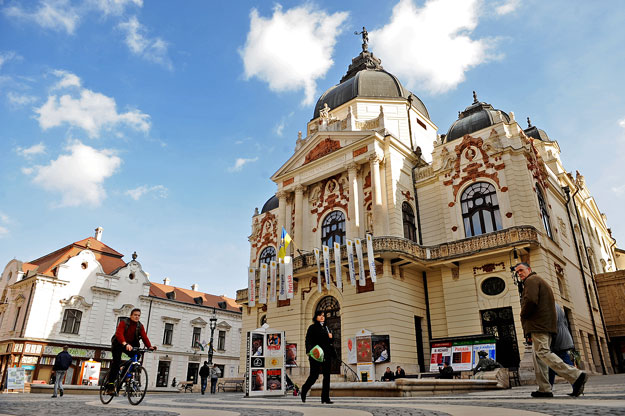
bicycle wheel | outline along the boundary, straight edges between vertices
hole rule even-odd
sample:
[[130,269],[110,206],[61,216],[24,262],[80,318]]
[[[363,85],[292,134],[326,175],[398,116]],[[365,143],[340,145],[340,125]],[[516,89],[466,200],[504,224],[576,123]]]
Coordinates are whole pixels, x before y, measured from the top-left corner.
[[131,405],[139,405],[144,398],[146,394],[148,382],[148,377],[147,372],[144,367],[137,365],[131,371],[131,378],[126,381],[126,389],[127,397]]
[[114,394],[111,394],[107,393],[107,389],[106,384],[108,383],[103,383],[100,387],[99,395],[100,399],[103,404],[107,404],[111,402],[111,401],[114,397]]

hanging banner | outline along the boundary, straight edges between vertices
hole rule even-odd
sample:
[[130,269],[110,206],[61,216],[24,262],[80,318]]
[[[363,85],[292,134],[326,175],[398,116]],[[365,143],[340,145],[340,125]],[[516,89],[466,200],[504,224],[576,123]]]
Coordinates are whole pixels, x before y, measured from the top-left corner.
[[316,260],[317,270],[317,282],[318,292],[321,293],[322,291],[321,273],[320,262],[320,251],[318,248],[314,248],[314,252]]
[[266,263],[262,263],[260,271],[260,282],[258,300],[259,304],[267,304],[267,274],[268,268]]
[[372,282],[376,282],[376,270],[374,253],[373,248],[373,239],[371,234],[367,234],[366,239],[367,237],[367,247],[368,263],[370,274],[370,275]]
[[253,268],[248,268],[248,306],[252,307],[255,306],[256,301],[255,274],[255,269]]
[[285,266],[286,290],[287,299],[293,299],[294,293],[293,267],[292,256],[285,256],[284,260]]
[[366,284],[364,266],[362,248],[361,240],[357,238],[355,240],[355,244],[359,269],[359,286],[365,286]]
[[329,247],[324,245],[323,247],[322,245],[323,255],[324,264],[325,278],[326,288],[329,290],[331,286],[330,263],[329,256]]
[[270,288],[269,297],[270,302],[275,302],[276,300],[276,274],[277,264],[275,260],[270,261]]
[[353,241],[349,240],[347,240],[346,245],[347,250],[346,248],[347,253],[348,263],[350,282],[351,285],[354,286],[356,285],[356,280],[355,275],[354,264]]
[[279,294],[278,299],[281,300],[286,300],[286,292],[285,271],[284,258],[279,258],[278,270],[279,274]]
[[334,242],[334,256],[336,275],[335,273],[337,289],[342,290],[343,287],[342,282],[342,273],[341,256],[340,245],[338,242]]

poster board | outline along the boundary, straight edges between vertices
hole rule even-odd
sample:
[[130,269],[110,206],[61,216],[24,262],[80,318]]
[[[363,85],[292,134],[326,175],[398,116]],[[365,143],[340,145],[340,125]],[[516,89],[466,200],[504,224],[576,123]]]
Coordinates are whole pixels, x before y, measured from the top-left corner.
[[297,344],[295,343],[287,343],[285,349],[286,347],[285,360],[285,367],[297,367]]
[[7,369],[7,390],[11,389],[15,390],[19,389],[24,390],[25,373],[25,369],[22,367],[12,367]]
[[81,363],[81,370],[79,379],[82,385],[93,385],[97,386],[98,384],[101,367],[101,363],[93,360],[89,360]]
[[350,364],[357,364],[356,338],[354,337],[352,338],[348,338],[347,341],[347,363]]
[[376,381],[375,378],[375,367],[373,363],[366,363],[362,364],[360,362],[357,366],[357,373],[361,381],[367,380],[367,382],[371,382]]
[[432,344],[431,351],[431,355],[429,371],[434,372],[439,371],[439,368],[442,367],[444,362],[451,364],[452,348],[451,342],[447,343],[442,343]]
[[372,355],[373,362],[377,364],[380,363],[391,362],[390,347],[390,335],[371,335]]
[[472,369],[472,352],[473,344],[463,344],[457,345],[455,342],[452,346],[452,359],[451,365],[454,371],[467,371]]
[[285,361],[286,363],[285,335],[284,331],[273,330],[265,324],[260,328],[247,332],[246,365],[246,383],[245,390],[246,396],[265,396],[284,395],[286,386],[285,377]]
[[473,344],[473,352],[472,369],[476,366],[480,358],[478,354],[479,351],[487,351],[487,357],[495,361],[496,361],[496,343],[485,343],[483,344]]

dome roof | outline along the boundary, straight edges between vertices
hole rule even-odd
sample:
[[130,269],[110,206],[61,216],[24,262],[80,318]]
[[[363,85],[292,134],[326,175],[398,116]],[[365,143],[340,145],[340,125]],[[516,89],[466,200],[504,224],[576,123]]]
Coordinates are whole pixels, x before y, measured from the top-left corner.
[[[490,104],[478,101],[475,92],[473,92],[474,102],[462,112],[459,113],[459,118],[450,127],[444,141],[448,142],[491,126],[503,120],[510,123],[510,119],[507,113],[496,109]],[[499,116],[501,113],[501,119]]]
[[381,64],[381,60],[368,51],[363,51],[360,55],[353,59],[346,74],[338,85],[333,86],[322,94],[316,104],[314,112],[313,119],[319,117],[321,109],[327,104],[331,110],[357,97],[376,98],[396,98],[411,99],[412,103],[423,115],[429,119],[429,113],[421,100],[405,88],[395,76],[384,70]]
[[528,128],[525,129],[524,132],[528,137],[530,137],[543,141],[550,141],[549,137],[545,131],[541,129],[539,129],[535,126],[532,125],[529,117],[527,118],[528,124]]
[[268,212],[276,208],[278,208],[279,204],[279,200],[277,196],[275,195],[266,201],[266,202],[263,206],[261,212],[262,213]]

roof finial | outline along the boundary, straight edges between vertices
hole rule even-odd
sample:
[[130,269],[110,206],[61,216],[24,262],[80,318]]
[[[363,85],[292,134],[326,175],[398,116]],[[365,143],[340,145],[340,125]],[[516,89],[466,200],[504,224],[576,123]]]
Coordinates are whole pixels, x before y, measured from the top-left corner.
[[132,259],[135,260],[136,260],[138,256],[135,250],[132,255]]
[[369,41],[368,37],[368,33],[365,27],[363,25],[363,29],[362,32],[355,31],[354,34],[357,35],[362,35],[363,42],[362,44],[362,48],[363,52],[368,52],[368,41]]
[[474,102],[473,100],[474,105],[476,103],[478,103],[478,101],[476,91],[473,91],[473,96]]
[[531,117],[527,117],[528,128],[531,128],[532,126],[530,118]]

